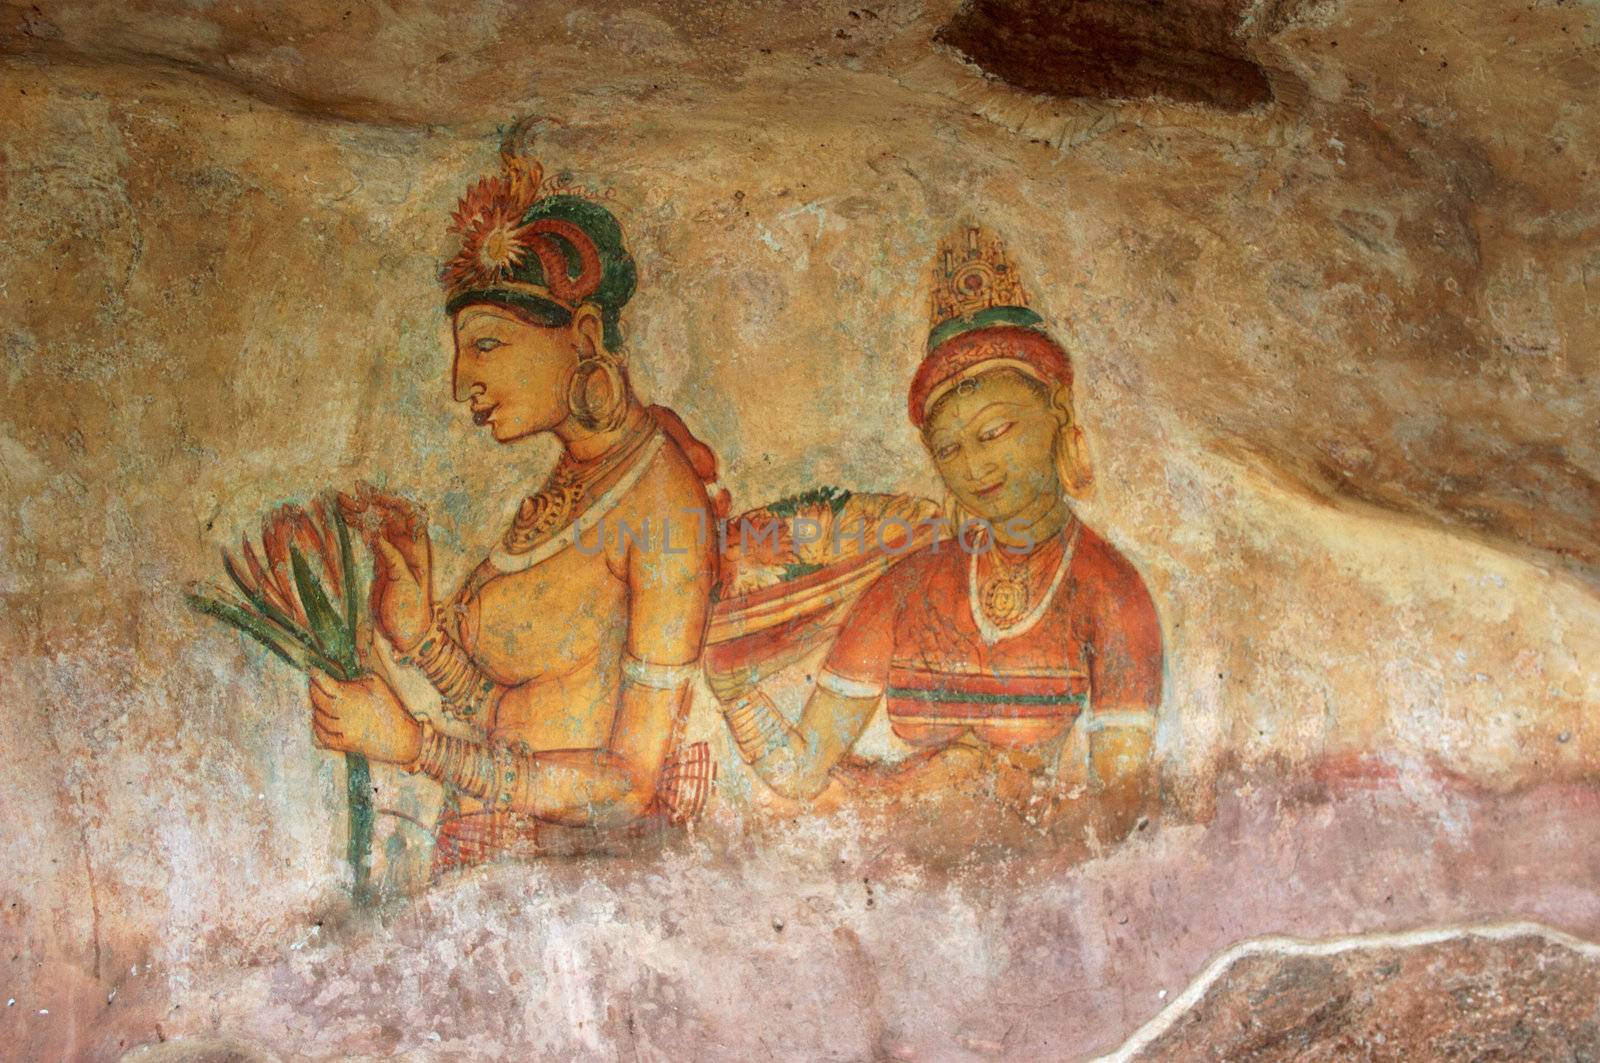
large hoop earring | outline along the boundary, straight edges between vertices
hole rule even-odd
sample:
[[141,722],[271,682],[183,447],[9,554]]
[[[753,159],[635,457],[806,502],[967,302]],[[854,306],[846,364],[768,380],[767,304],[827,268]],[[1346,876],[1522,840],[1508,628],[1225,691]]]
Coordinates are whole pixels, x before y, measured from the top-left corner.
[[1052,394],[1051,405],[1059,424],[1053,446],[1053,455],[1056,473],[1064,491],[1073,498],[1085,498],[1093,484],[1092,461],[1084,434],[1078,426],[1072,409],[1070,387],[1060,384]]
[[[626,381],[619,366],[610,358],[601,353],[579,361],[570,377],[567,392],[568,405],[574,419],[586,430],[600,432],[609,431],[619,426],[624,418],[627,407]],[[591,403],[589,397],[590,385],[596,373],[603,374],[610,398],[604,407],[598,407]]]

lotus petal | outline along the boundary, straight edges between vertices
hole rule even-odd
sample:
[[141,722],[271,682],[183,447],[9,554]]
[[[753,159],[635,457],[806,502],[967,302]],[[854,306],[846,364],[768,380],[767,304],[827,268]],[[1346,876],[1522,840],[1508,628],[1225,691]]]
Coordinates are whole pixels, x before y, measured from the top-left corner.
[[284,506],[270,514],[263,527],[262,544],[269,572],[286,607],[286,611],[300,623],[309,626],[309,619],[295,590],[290,559],[290,545],[293,534],[289,507]]
[[[330,551],[325,550],[326,544],[313,518],[304,509],[297,509],[293,511],[294,544],[310,566],[326,574],[333,583],[337,584],[337,574],[330,559]],[[336,587],[334,593],[338,593]]]
[[292,605],[283,599],[281,591],[264,568],[248,538],[241,536],[241,551],[253,582],[263,597],[286,615],[292,617],[294,611]]

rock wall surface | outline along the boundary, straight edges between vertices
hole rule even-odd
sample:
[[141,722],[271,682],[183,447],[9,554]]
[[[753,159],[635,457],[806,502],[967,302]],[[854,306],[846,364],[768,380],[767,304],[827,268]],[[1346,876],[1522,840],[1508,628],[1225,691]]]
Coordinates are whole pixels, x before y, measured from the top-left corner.
[[[955,3],[234,4],[47,2],[0,7],[0,382],[0,674],[6,971],[4,1037],[28,1058],[112,1058],[141,1044],[207,1040],[249,1058],[494,1057],[516,1047],[582,1057],[1036,1058],[1109,1050],[1231,941],[1266,933],[1328,934],[1476,919],[1534,917],[1587,937],[1600,929],[1593,855],[1600,690],[1600,418],[1595,311],[1598,24],[1591,4],[1356,0],[1202,5],[1207,27],[1224,14],[1271,98],[1240,109],[1166,99],[1035,96],[1004,81],[1005,55],[962,57]],[[1001,231],[1077,370],[1077,403],[1100,475],[1083,515],[1138,566],[1162,618],[1167,685],[1157,737],[1167,814],[1143,836],[1078,866],[1044,856],[927,869],[849,816],[809,818],[761,796],[702,690],[689,728],[715,745],[722,780],[696,836],[661,860],[498,869],[417,897],[425,837],[396,816],[380,825],[381,911],[347,911],[338,762],[309,741],[303,683],[183,607],[181,590],[273,502],[365,478],[426,500],[444,575],[465,573],[555,450],[492,447],[451,400],[438,273],[450,207],[512,128],[519,147],[601,189],[624,224],[642,279],[623,319],[633,380],[715,446],[737,507],[819,484],[941,495],[904,400],[927,330],[922,281],[938,237],[968,217]],[[380,769],[380,804],[426,822],[434,790]],[[1201,75],[1181,63],[1116,91]],[[964,30],[1028,5],[977,5]]]

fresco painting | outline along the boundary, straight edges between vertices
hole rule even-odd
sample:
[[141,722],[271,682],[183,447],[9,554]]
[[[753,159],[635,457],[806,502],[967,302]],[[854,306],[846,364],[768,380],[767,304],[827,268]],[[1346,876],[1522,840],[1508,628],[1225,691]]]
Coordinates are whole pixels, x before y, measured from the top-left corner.
[[[781,795],[809,801],[831,785],[864,802],[972,798],[1039,834],[1114,843],[1156,808],[1151,751],[1163,671],[1160,627],[1145,584],[1124,557],[1073,514],[1072,499],[1093,485],[1088,446],[1072,412],[1072,362],[1034,309],[1001,239],[976,224],[962,225],[936,250],[927,354],[908,388],[908,409],[947,490],[945,502],[821,487],[731,518],[715,455],[670,408],[644,405],[628,384],[621,317],[638,279],[618,217],[569,182],[548,182],[539,162],[505,150],[499,174],[478,180],[459,203],[449,228],[462,246],[440,273],[452,332],[449,393],[499,445],[554,433],[563,452],[538,491],[521,500],[506,532],[451,596],[437,595],[425,509],[365,484],[305,511],[284,506],[267,525],[268,576],[244,542],[251,583],[225,551],[224,566],[247,600],[195,595],[196,608],[229,622],[310,674],[311,732],[318,747],[347,754],[354,896],[367,901],[371,827],[369,761],[430,778],[444,789],[431,876],[490,861],[635,849],[693,821],[716,776],[708,744],[683,742],[695,676],[704,668],[747,768]],[[799,720],[788,721],[760,689],[760,679],[820,646],[829,646]],[[910,754],[889,763],[852,755],[852,746],[880,707]],[[420,671],[438,696],[437,707],[408,705],[385,674],[396,667]],[[350,546],[351,527],[368,550],[372,576],[364,615]],[[309,570],[321,561],[329,589]]]
[[[726,705],[727,718],[744,759],[769,785],[790,796],[813,797],[835,778],[847,788],[893,801],[966,792],[1009,806],[1023,822],[1070,836],[1096,826],[1109,842],[1130,831],[1155,791],[1149,752],[1161,699],[1161,631],[1147,589],[1131,565],[1072,512],[1072,494],[1084,494],[1093,481],[1082,430],[1071,411],[1072,368],[1068,354],[1043,329],[1043,318],[1029,307],[1016,267],[1006,257],[1002,242],[975,225],[958,230],[937,252],[928,352],[909,387],[910,420],[919,428],[948,493],[918,524],[934,528],[928,543],[916,544],[915,525],[885,515],[869,532],[863,515],[858,537],[870,536],[885,552],[908,552],[879,574],[844,615],[796,725],[780,716],[758,689]],[[851,746],[881,706],[896,736],[918,752],[890,767],[850,758]],[[900,522],[900,551],[883,547],[884,525]],[[835,539],[851,523],[835,512],[828,529]],[[816,608],[836,608],[832,595],[820,598]],[[796,598],[816,600],[816,590],[803,587]],[[841,562],[845,572],[860,566],[854,556]]]
[[47,0],[0,10],[0,558],[2,1057],[26,1060],[1030,1060],[1599,1059],[1600,513],[1593,187],[1597,20],[1573,4],[1303,3],[954,0],[850,6],[637,2],[354,5]]

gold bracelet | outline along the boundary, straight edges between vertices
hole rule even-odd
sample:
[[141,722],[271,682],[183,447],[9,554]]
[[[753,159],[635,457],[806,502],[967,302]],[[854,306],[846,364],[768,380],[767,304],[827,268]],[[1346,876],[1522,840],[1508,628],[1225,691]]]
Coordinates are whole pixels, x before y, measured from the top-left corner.
[[437,613],[434,622],[414,651],[399,658],[400,664],[415,664],[439,692],[446,712],[464,721],[476,716],[494,688],[494,682],[480,670],[471,657],[447,632],[440,618]]
[[524,755],[507,746],[481,743],[441,733],[425,722],[423,745],[418,757],[405,769],[415,774],[424,774],[498,810],[530,807],[532,796],[532,770]]
[[793,731],[763,692],[757,690],[724,710],[724,714],[741,755],[747,763],[754,764],[786,744]]
[[417,756],[410,762],[402,766],[402,770],[412,774],[422,774],[435,777],[442,763],[443,749],[442,737],[428,720],[424,719],[420,721],[422,736]]

